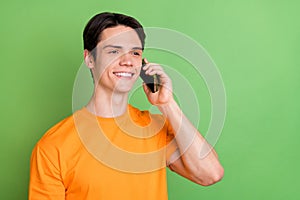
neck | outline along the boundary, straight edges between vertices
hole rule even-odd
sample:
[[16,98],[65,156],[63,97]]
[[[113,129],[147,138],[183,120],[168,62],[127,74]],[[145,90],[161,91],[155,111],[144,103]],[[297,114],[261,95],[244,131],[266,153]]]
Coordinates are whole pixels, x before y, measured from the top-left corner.
[[117,117],[123,115],[126,111],[128,103],[128,93],[118,93],[110,91],[105,91],[105,89],[99,88],[96,89],[98,90],[95,90],[93,95],[86,107],[92,113],[98,116],[104,117],[107,118]]

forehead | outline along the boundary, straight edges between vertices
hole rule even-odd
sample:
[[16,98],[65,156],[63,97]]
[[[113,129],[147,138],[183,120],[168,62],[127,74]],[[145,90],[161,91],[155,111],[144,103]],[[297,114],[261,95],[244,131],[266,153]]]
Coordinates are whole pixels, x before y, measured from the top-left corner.
[[116,45],[127,46],[142,47],[142,45],[139,37],[136,31],[130,27],[125,26],[121,25],[118,25],[118,26],[110,28],[105,29],[101,34],[99,45]]

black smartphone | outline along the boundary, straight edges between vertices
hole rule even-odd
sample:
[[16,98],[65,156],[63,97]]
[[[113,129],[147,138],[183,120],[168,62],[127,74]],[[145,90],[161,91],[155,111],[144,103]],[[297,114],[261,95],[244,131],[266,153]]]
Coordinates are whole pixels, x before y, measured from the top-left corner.
[[145,83],[151,91],[153,93],[157,92],[159,89],[159,85],[160,81],[159,79],[159,75],[152,75],[154,76],[147,75],[145,74],[145,70],[143,70],[143,66],[146,64],[143,58],[142,62],[142,66],[140,74],[140,76]]

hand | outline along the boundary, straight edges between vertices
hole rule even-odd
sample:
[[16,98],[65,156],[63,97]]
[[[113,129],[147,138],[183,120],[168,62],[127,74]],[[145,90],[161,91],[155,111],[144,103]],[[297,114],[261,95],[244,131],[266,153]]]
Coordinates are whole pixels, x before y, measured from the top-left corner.
[[143,87],[144,91],[146,94],[149,102],[154,105],[161,106],[167,104],[173,99],[172,88],[172,84],[171,80],[168,76],[164,71],[162,67],[158,64],[153,63],[149,63],[146,59],[144,59],[146,64],[143,68],[142,71],[144,68],[146,74],[152,76],[156,74],[159,75],[160,79],[160,84],[159,89],[157,92],[153,93],[151,91],[144,82]]

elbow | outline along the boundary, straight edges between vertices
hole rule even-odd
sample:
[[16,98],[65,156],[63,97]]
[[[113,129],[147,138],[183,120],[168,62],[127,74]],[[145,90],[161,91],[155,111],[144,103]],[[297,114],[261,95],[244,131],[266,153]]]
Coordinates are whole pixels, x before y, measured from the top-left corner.
[[222,179],[224,175],[224,169],[222,168],[220,169],[216,172],[213,174],[200,185],[205,186],[209,186],[214,184],[222,180]]
[[203,176],[203,174],[198,176],[199,177],[195,178],[195,182],[200,185],[205,186],[209,186],[214,184],[222,180],[222,179],[224,175],[224,171],[223,167],[220,166],[218,169]]

